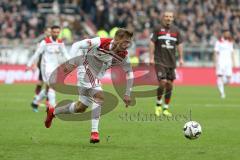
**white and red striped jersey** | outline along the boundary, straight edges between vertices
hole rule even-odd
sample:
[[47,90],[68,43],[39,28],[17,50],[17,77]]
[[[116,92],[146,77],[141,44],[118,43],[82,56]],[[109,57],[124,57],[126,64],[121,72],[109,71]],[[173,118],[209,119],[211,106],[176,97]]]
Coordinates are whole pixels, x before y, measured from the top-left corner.
[[126,73],[127,85],[126,91],[126,95],[130,95],[131,90],[133,83],[133,74],[132,69],[128,55],[128,51],[114,52],[111,50],[113,46],[113,42],[114,40],[110,38],[103,38],[97,37],[95,38],[82,40],[73,44],[71,50],[70,49],[70,54],[72,57],[76,57],[76,53],[79,53],[79,49],[83,50],[84,49],[88,49],[87,53],[83,55],[82,54],[83,58],[81,60],[82,66],[78,67],[78,72],[85,72],[86,68],[86,67],[90,67],[92,73],[97,79],[101,79],[104,75],[107,69],[108,69],[115,65],[121,66]]
[[95,37],[97,38],[87,39],[74,43],[71,49],[70,54],[73,55],[80,49],[88,49],[87,53],[84,56],[85,60],[83,61],[87,61],[88,65],[90,65],[94,75],[98,78],[102,78],[104,75],[107,69],[114,65],[119,65],[123,67],[124,71],[129,72],[127,71],[131,72],[132,70],[129,59],[128,55],[128,51],[123,51],[115,53],[111,51],[112,47],[113,39],[109,38],[105,38]]
[[49,65],[56,67],[59,65],[59,57],[62,56],[67,59],[71,58],[70,57],[68,54],[64,44],[61,39],[57,39],[55,42],[51,37],[46,37],[45,39],[40,42],[40,44],[34,54],[29,61],[27,65],[28,67],[32,66],[32,65],[38,58],[41,53],[42,55],[42,65],[46,64]]
[[215,43],[214,50],[217,54],[217,61],[218,65],[232,65],[232,56],[234,48],[233,47],[233,42],[229,40],[222,38],[221,38]]

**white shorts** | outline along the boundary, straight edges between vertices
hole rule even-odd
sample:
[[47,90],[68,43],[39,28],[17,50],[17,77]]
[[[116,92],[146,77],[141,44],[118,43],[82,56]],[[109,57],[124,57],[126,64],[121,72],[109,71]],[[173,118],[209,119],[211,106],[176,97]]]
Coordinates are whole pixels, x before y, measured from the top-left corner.
[[85,66],[80,66],[79,65],[78,70],[77,76],[78,82],[79,99],[84,105],[89,106],[91,106],[94,101],[94,99],[93,97],[97,92],[102,91],[101,82],[96,77],[89,69],[84,67]]
[[57,67],[57,65],[47,64],[42,64],[41,66],[42,78],[44,83],[49,84],[49,81],[51,81],[51,83],[54,83],[56,80],[57,73],[54,73],[54,72]]
[[232,74],[232,66],[230,65],[218,65],[216,69],[216,74],[219,76],[229,76],[229,78]]

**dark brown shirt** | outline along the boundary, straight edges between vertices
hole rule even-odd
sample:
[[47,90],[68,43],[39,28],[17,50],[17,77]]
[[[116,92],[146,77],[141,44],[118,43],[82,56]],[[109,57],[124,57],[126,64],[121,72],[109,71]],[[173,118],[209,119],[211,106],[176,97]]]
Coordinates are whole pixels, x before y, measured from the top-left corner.
[[176,68],[176,46],[181,43],[182,43],[182,37],[178,28],[173,25],[169,28],[165,27],[162,24],[160,25],[154,29],[153,34],[151,40],[155,43],[154,60],[156,64],[159,64],[165,67],[174,68]]

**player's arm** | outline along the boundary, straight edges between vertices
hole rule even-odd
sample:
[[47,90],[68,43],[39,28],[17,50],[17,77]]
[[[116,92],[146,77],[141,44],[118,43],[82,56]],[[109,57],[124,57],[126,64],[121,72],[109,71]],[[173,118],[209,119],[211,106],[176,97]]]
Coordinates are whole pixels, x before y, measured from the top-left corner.
[[177,35],[177,39],[176,46],[177,44],[176,48],[178,53],[179,59],[179,64],[181,67],[184,63],[183,47],[183,40],[182,35],[180,31],[178,31]]
[[66,47],[65,47],[64,43],[62,44],[61,45],[61,50],[62,54],[66,60],[69,60],[71,58],[67,51]]
[[231,55],[232,61],[232,66],[235,67],[236,66],[235,61],[234,50],[233,45],[231,49],[232,50],[231,54],[232,53]]
[[132,90],[134,77],[132,69],[129,58],[127,56],[124,62],[123,67],[123,68],[126,74],[126,78],[127,82],[126,89],[124,97],[124,100],[123,98],[125,105],[126,103],[126,106],[127,108],[129,104],[130,106],[131,100],[131,92]]
[[213,62],[214,62],[214,66],[217,67],[218,56],[218,52],[216,51],[214,51]]
[[99,47],[101,42],[100,41],[100,37],[96,37],[96,38],[89,39],[85,39],[74,43],[71,48],[70,53],[70,55],[74,57],[79,50],[80,49],[89,49],[93,47]]
[[214,53],[213,58],[214,66],[217,67],[218,58],[219,50],[219,44],[220,43],[216,42],[214,48]]
[[41,42],[34,54],[30,59],[27,64],[27,68],[30,68],[33,64],[38,58],[40,55],[41,54],[43,53],[45,46],[45,41],[41,41]]
[[[85,39],[74,43],[73,44],[71,47],[69,54],[69,55],[71,58],[75,58],[77,59],[72,59],[65,64],[67,64],[65,70],[69,70],[70,71],[77,67],[80,64],[79,59],[80,56],[80,61],[82,60],[81,57],[82,56],[86,55],[84,54],[86,49],[89,49],[94,47],[98,47],[100,44],[100,37],[96,37],[96,38],[89,39]],[[76,58],[77,57],[79,58]]]
[[149,46],[149,51],[150,57],[149,57],[150,59],[150,63],[153,64],[154,62],[154,54],[155,48],[155,44],[151,39]]
[[181,67],[184,63],[183,52],[183,44],[181,43],[177,45],[177,49],[179,56],[179,64]]
[[158,39],[156,32],[158,31],[155,31],[151,34],[150,39],[151,39],[149,45],[149,53],[150,63],[153,64],[154,62],[154,56],[155,48],[155,44],[157,40],[157,37]]

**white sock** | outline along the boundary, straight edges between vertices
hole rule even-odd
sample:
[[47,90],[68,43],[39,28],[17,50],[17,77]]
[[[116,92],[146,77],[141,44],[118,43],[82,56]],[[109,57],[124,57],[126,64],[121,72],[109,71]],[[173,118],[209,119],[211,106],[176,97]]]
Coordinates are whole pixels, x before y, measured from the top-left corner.
[[164,104],[163,108],[166,109],[170,108],[169,107],[169,105],[168,104]]
[[33,102],[35,104],[37,104],[45,98],[47,97],[46,92],[45,88],[44,90],[43,88],[38,95],[35,95]]
[[160,100],[156,100],[156,104],[160,105],[161,106],[163,102],[161,98]]
[[221,95],[221,96],[225,95],[224,88],[224,82],[222,77],[218,77],[217,80],[217,84],[219,91]]
[[48,96],[49,104],[53,107],[57,106],[56,105],[56,95],[54,90],[50,88],[49,89],[47,95]]
[[92,126],[91,132],[98,132],[99,121],[101,112],[101,106],[99,104],[95,103],[93,103],[92,106],[92,112],[91,117],[92,115],[92,122],[91,120]]
[[63,114],[71,114],[75,113],[75,102],[73,102],[64,106],[55,108],[54,115]]

